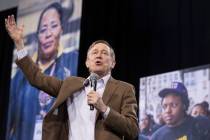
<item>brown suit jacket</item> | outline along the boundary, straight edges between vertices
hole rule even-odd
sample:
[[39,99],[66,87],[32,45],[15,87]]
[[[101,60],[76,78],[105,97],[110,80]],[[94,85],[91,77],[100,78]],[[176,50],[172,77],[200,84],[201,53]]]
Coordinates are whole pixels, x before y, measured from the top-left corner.
[[[53,77],[48,76],[44,75],[28,56],[16,62],[19,67],[20,67],[31,84],[39,89],[44,91],[52,96],[57,97],[51,109],[46,116],[43,123],[43,127],[42,140],[68,140],[69,125],[68,120],[68,115],[66,102],[67,98],[77,91],[83,89],[83,83],[85,79],[80,77],[70,77],[62,81]],[[110,111],[106,119],[103,119],[100,113],[98,111],[96,115],[95,134],[95,140],[131,140],[136,138],[138,134],[138,126],[136,110],[137,112],[137,103],[136,101],[134,87],[130,84],[117,80],[110,78],[105,89],[102,99],[103,99],[104,103],[110,107]]]

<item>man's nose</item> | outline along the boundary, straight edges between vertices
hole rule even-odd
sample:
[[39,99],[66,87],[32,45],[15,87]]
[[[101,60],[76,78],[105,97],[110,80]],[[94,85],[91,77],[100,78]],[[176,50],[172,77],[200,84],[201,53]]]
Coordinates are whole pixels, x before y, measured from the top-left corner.
[[171,107],[169,106],[168,105],[165,109],[166,114],[167,113],[171,113]]
[[99,58],[100,58],[102,57],[102,53],[98,52],[100,53],[97,53],[96,57]]

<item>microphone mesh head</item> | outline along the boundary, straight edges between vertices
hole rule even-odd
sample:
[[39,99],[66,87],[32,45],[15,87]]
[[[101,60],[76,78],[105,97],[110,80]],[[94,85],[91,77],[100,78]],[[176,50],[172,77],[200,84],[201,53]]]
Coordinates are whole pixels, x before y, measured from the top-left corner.
[[95,73],[91,73],[90,76],[90,80],[95,80],[99,79],[99,75]]

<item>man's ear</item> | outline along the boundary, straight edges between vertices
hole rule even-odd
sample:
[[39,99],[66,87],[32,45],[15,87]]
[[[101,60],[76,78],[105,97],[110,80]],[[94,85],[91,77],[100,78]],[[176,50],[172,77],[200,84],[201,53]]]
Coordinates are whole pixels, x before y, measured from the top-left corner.
[[115,66],[116,62],[114,61],[113,61],[111,66],[112,70]]
[[87,68],[89,68],[89,63],[87,59],[86,58],[86,62],[85,63]]

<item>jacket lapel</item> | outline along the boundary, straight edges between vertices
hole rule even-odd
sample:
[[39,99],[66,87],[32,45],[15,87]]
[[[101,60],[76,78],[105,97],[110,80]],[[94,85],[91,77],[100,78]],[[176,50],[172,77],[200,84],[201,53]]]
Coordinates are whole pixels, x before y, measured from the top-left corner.
[[72,78],[67,78],[69,79],[65,80],[61,87],[61,89],[52,107],[51,106],[51,110],[53,110],[59,106],[61,104],[70,96],[77,91],[83,88],[84,86],[83,87],[84,78],[70,77]]
[[[113,94],[115,89],[117,88],[116,83],[117,85],[117,80],[115,80],[115,79],[111,77],[107,83],[106,88],[105,86],[105,90],[103,94],[102,99],[105,105],[107,105]],[[99,112],[97,110],[96,117],[96,121],[99,115]]]
[[[84,78],[80,78],[72,77],[64,81],[64,82],[61,87],[61,89],[53,105],[50,110],[50,112],[57,108],[60,105],[70,96],[77,91],[83,88],[84,86],[83,84],[85,79]],[[107,105],[112,96],[114,92],[117,87],[117,80],[111,77],[107,83],[105,90],[102,97],[103,102]],[[96,117],[96,121],[99,115],[99,112],[97,110]]]

